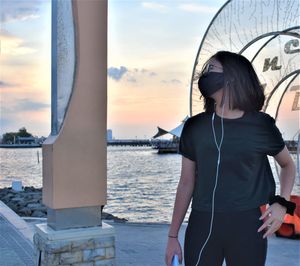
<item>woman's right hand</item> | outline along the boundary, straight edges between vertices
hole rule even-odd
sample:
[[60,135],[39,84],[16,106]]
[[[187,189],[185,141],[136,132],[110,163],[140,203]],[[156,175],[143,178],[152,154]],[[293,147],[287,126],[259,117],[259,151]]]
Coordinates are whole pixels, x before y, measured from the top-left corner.
[[177,238],[168,238],[168,241],[165,256],[165,260],[166,266],[171,266],[172,260],[174,255],[176,254],[178,255],[179,263],[182,264],[182,250],[179,242]]

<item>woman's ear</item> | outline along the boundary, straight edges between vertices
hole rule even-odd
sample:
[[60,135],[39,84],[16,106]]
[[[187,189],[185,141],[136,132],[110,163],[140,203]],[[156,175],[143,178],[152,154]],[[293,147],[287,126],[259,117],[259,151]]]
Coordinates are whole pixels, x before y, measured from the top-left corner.
[[215,112],[216,110],[216,104],[217,104],[215,100],[213,100],[214,102],[213,108]]

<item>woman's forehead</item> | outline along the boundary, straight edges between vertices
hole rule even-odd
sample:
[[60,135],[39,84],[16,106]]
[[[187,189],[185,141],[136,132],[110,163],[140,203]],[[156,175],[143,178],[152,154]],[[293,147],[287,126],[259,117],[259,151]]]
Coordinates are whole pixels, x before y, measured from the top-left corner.
[[208,62],[208,64],[211,64],[217,66],[222,67],[221,63],[214,58],[211,58]]

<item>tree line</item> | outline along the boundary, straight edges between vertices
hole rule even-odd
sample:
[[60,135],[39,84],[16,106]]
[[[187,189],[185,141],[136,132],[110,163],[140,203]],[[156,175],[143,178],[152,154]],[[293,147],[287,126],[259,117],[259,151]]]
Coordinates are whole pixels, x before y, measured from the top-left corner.
[[2,144],[7,144],[14,143],[14,140],[18,137],[33,137],[33,135],[27,131],[25,127],[21,127],[18,132],[8,132],[4,134],[3,135],[2,140]]

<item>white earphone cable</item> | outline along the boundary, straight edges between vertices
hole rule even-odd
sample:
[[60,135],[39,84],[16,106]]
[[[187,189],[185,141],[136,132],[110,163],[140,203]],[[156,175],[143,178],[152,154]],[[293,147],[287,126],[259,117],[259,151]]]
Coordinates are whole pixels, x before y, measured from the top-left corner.
[[222,109],[221,126],[222,130],[220,144],[218,145],[216,138],[216,136],[214,126],[214,122],[215,112],[213,113],[212,118],[212,127],[214,138],[215,143],[218,150],[217,170],[216,171],[215,184],[213,192],[212,201],[212,213],[211,217],[210,228],[208,236],[200,251],[198,258],[198,260],[195,266],[197,266],[200,261],[203,250],[207,243],[210,237],[212,230],[214,214],[214,210],[215,192],[217,187],[219,171],[219,167],[221,156],[221,147],[223,142],[224,134],[223,116],[224,112],[224,106],[225,104],[223,103]]

